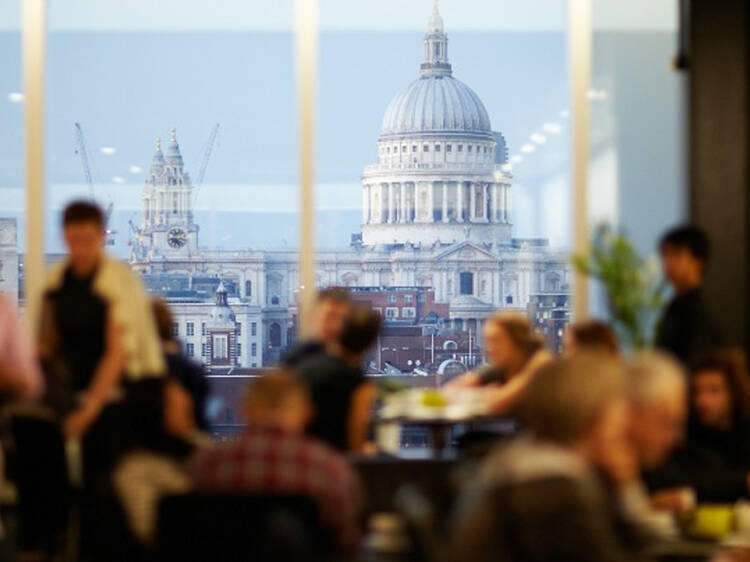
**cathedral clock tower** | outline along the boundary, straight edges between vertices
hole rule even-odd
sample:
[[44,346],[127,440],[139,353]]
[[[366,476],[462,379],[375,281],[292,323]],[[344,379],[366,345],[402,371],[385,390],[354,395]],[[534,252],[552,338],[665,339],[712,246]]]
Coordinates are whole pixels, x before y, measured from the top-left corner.
[[161,140],[157,138],[156,147],[149,173],[142,191],[143,214],[140,228],[136,229],[136,238],[133,250],[135,260],[174,261],[196,256],[198,249],[198,226],[193,222],[192,202],[191,198],[193,188],[189,174],[185,170],[174,127],[170,132],[170,139],[165,155],[162,151]]

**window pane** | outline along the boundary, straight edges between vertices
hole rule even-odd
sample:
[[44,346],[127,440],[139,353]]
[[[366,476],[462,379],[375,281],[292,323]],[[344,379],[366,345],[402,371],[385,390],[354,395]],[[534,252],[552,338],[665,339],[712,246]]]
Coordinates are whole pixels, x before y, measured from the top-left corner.
[[25,216],[23,122],[24,98],[22,90],[21,49],[20,24],[20,1],[10,1],[0,12],[7,16],[0,31],[0,121],[3,125],[4,134],[0,136],[0,291],[11,297],[14,301],[22,297],[23,284],[20,255],[25,249]]
[[[317,200],[318,287],[338,285],[350,287],[355,299],[379,308],[386,320],[383,334],[367,365],[369,372],[407,373],[470,369],[483,362],[483,325],[498,310],[510,310],[527,316],[555,348],[559,348],[570,305],[568,264],[570,231],[568,127],[564,117],[568,106],[566,17],[565,2],[552,14],[538,2],[521,3],[508,14],[507,4],[470,0],[460,3],[442,2],[436,15],[430,2],[407,3],[385,0],[375,3],[350,3],[345,18],[323,10],[322,21]],[[541,316],[541,311],[554,310],[555,316]],[[400,12],[398,24],[388,15]]]
[[[643,1],[633,3],[626,11],[618,0],[602,0],[594,4],[595,30],[594,34],[592,88],[589,94],[592,120],[589,205],[592,225],[607,224],[622,229],[641,254],[654,260],[657,241],[663,230],[686,219],[685,158],[685,74],[671,68],[678,47],[678,2],[654,3]],[[601,293],[594,293],[594,313],[603,316],[607,314],[605,301]]]
[[[50,2],[48,53],[47,118],[48,160],[48,254],[63,252],[58,216],[62,206],[75,197],[93,197],[110,213],[108,250],[141,273],[150,291],[167,299],[179,327],[175,331],[184,344],[208,351],[200,354],[212,374],[225,375],[229,366],[245,369],[274,363],[291,334],[287,329],[296,309],[298,222],[297,154],[292,17],[292,1],[277,2],[272,11],[260,0],[227,0],[218,11],[203,3],[181,4],[178,11],[165,4],[134,0],[123,5],[84,0],[73,6]],[[247,352],[254,344],[258,352],[251,362]],[[261,311],[268,307],[275,309],[268,317]],[[239,328],[250,322],[252,331]],[[150,18],[133,17],[146,12]]]

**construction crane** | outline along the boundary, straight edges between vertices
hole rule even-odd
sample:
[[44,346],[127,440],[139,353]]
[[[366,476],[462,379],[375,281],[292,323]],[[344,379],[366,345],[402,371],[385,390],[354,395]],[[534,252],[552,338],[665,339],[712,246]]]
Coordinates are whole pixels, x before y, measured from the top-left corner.
[[[89,190],[89,195],[93,200],[95,197],[94,186],[89,161],[88,152],[86,148],[85,140],[82,128],[79,122],[74,123],[76,138],[76,148],[75,152],[80,157],[84,174]],[[114,235],[118,232],[109,228],[110,221],[114,206],[112,202],[110,201],[104,213],[106,233],[106,245],[111,246],[115,244]]]
[[86,181],[89,188],[89,194],[91,198],[94,198],[94,190],[92,177],[89,162],[88,153],[86,149],[85,141],[82,129],[81,124],[77,122],[75,123],[76,143],[76,148],[75,153],[79,155],[80,157]]
[[212,128],[208,139],[199,171],[196,179],[195,186],[198,187],[202,185],[207,167],[210,159],[214,144],[219,130],[220,124],[216,123]]

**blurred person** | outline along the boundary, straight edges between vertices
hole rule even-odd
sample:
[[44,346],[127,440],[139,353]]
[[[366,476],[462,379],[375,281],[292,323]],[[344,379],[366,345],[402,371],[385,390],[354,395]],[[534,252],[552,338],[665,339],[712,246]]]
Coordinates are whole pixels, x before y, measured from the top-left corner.
[[[631,438],[640,471],[645,472],[661,467],[681,442],[687,410],[687,388],[686,377],[680,364],[669,355],[656,352],[641,352],[627,362],[628,392],[632,415]],[[694,506],[694,497],[691,490],[683,487],[664,491],[650,498],[642,480],[634,480],[630,486],[622,489],[619,498],[626,516],[654,539],[674,538],[678,533],[672,513],[683,513]]]
[[25,328],[19,320],[18,309],[8,297],[0,293],[0,395],[6,399],[26,401],[36,398],[41,394],[44,385],[39,364],[34,355]]
[[543,340],[533,332],[530,324],[526,318],[520,314],[508,312],[499,312],[486,321],[484,328],[484,348],[488,364],[476,371],[468,373],[455,379],[449,383],[449,388],[476,387],[485,387],[485,395],[490,413],[496,414],[507,413],[512,410],[521,398],[533,375],[539,368],[551,359],[551,355],[544,349]]
[[670,230],[662,237],[659,246],[665,278],[672,287],[674,295],[666,307],[657,327],[656,347],[671,353],[686,365],[693,358],[710,349],[722,345],[722,338],[705,303],[702,288],[705,271],[710,257],[710,245],[706,234],[700,229],[694,226],[686,225]]
[[173,317],[166,302],[160,298],[154,298],[152,302],[152,308],[163,347],[167,366],[168,375],[175,378],[190,395],[192,400],[194,410],[193,414],[198,428],[205,431],[208,427],[206,416],[206,403],[209,391],[208,381],[205,370],[201,364],[186,356],[182,351],[180,344],[172,333]]
[[565,342],[565,353],[571,353],[584,351],[589,352],[600,352],[609,354],[616,357],[619,353],[619,347],[616,334],[610,325],[604,322],[596,320],[591,320],[572,324],[567,327]]
[[351,554],[356,550],[359,536],[358,517],[360,494],[358,480],[345,458],[322,442],[305,434],[305,428],[313,414],[313,407],[307,390],[296,376],[284,371],[274,371],[254,381],[247,391],[245,402],[245,413],[248,423],[246,432],[235,442],[219,444],[199,451],[189,465],[195,489],[206,491],[238,491],[306,495],[317,501],[322,524],[327,527],[343,552]]
[[290,350],[282,360],[282,364],[286,367],[293,367],[311,356],[324,351],[327,344],[337,339],[341,332],[343,322],[352,303],[349,293],[345,289],[337,287],[328,287],[317,292],[311,316],[312,334],[311,338],[298,344]]
[[113,471],[113,483],[117,497],[123,508],[132,537],[143,547],[153,546],[159,501],[165,495],[187,492],[191,487],[187,463],[192,453],[200,446],[206,444],[206,440],[198,434],[191,395],[183,386],[171,378],[154,380],[156,392],[150,393],[151,405],[144,410],[142,401],[140,415],[133,427],[129,428],[130,437],[128,446]]
[[664,466],[649,475],[651,487],[657,490],[679,486],[688,486],[694,490],[700,502],[732,502],[749,495],[750,487],[750,384],[744,355],[741,351],[729,350],[712,350],[696,360],[690,374],[690,413],[685,443],[669,460]]
[[124,375],[130,380],[165,374],[165,366],[148,297],[140,281],[127,265],[106,255],[104,248],[106,237],[104,216],[97,204],[77,200],[66,207],[63,214],[63,230],[68,253],[67,259],[51,270],[47,280],[44,298],[42,323],[49,331],[45,343],[45,353],[55,355],[68,369],[70,390],[76,395],[76,405],[63,422],[66,437],[82,438],[115,397]]
[[307,432],[338,450],[357,453],[368,452],[368,432],[376,395],[376,386],[365,378],[362,364],[370,348],[377,340],[381,326],[381,317],[368,306],[361,304],[351,304],[342,325],[339,337],[327,343],[325,351],[312,356],[298,364],[294,370],[308,387],[314,408],[314,413]]
[[82,532],[81,559],[96,561],[109,546],[97,530],[111,494],[111,471],[121,451],[123,432],[130,422],[126,417],[133,412],[125,407],[132,389],[148,379],[165,375],[165,363],[148,296],[137,276],[126,264],[108,256],[104,250],[106,236],[104,215],[96,203],[76,200],[65,207],[62,219],[63,233],[68,252],[66,259],[52,269],[47,277],[41,312],[39,349],[45,369],[48,396],[58,408],[63,436],[70,441],[81,442],[83,489],[81,517]]
[[482,562],[492,560],[535,562],[566,560],[598,562],[620,562],[641,560],[641,544],[623,528],[620,512],[611,500],[611,490],[630,485],[637,477],[637,462],[629,440],[630,411],[626,395],[626,379],[621,364],[601,355],[579,354],[552,362],[542,367],[530,383],[523,400],[524,420],[529,433],[492,454],[482,466],[479,485],[466,496],[454,542],[454,559]]

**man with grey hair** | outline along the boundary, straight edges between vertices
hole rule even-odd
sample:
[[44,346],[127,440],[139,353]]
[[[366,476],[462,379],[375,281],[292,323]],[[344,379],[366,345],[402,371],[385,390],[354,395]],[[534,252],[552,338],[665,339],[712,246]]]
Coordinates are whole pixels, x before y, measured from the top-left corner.
[[[627,362],[628,393],[631,406],[631,441],[641,472],[657,469],[664,464],[681,439],[685,421],[687,397],[685,375],[679,363],[665,354],[651,351],[639,353]],[[620,499],[625,516],[643,532],[655,538],[674,537],[677,532],[673,518],[669,512],[686,510],[694,505],[694,495],[688,488],[676,488],[649,497],[642,482],[634,481],[620,490]]]
[[457,515],[451,560],[551,562],[561,560],[597,562],[635,562],[643,559],[640,540],[621,526],[620,511],[611,500],[612,493],[637,478],[637,468],[629,438],[630,418],[626,374],[621,363],[603,355],[582,353],[554,361],[541,368],[532,380],[522,402],[522,413],[528,435],[491,454],[482,467],[475,490],[467,490],[463,510]]
[[670,357],[658,352],[643,352],[633,357],[627,364],[627,373],[630,399],[633,410],[633,443],[641,468],[647,470],[655,468],[663,464],[681,438],[686,415],[686,385],[685,376],[680,365]]

